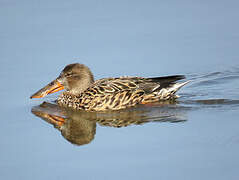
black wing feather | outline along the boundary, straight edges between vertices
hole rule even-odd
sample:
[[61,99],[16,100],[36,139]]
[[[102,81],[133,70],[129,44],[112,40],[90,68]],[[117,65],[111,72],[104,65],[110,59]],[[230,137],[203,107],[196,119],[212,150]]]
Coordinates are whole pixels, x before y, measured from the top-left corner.
[[161,84],[162,83],[170,83],[180,80],[185,79],[185,76],[183,75],[175,75],[171,76],[167,76],[159,77],[147,78],[153,82],[157,82]]
[[[173,83],[174,85],[176,81],[180,80],[185,79],[185,76],[181,75],[174,75],[172,76],[167,76],[159,77],[147,78],[150,82],[154,83],[154,85],[153,91],[158,91],[164,88],[167,88],[173,85]],[[157,86],[155,84],[158,84],[159,85],[158,89]]]

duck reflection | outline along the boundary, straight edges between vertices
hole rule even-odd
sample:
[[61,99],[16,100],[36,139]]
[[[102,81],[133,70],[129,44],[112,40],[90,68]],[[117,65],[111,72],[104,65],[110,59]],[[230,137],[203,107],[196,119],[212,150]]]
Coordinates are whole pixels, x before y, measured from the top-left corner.
[[94,138],[96,131],[96,124],[103,126],[108,126],[117,128],[124,127],[131,125],[138,125],[143,124],[149,122],[181,122],[186,120],[185,113],[185,108],[179,107],[175,103],[169,102],[164,102],[163,104],[159,104],[147,106],[140,106],[133,108],[125,110],[118,111],[100,112],[95,112],[77,111],[61,107],[56,104],[44,102],[40,105],[32,108],[32,113],[37,116],[49,123],[59,130],[64,138],[73,144],[82,145],[90,143]]

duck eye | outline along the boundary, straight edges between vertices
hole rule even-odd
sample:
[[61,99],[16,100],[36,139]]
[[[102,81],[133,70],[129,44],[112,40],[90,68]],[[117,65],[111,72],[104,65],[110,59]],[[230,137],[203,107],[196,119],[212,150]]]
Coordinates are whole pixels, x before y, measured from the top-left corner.
[[68,77],[72,76],[74,74],[71,72],[67,73],[66,72],[65,76]]

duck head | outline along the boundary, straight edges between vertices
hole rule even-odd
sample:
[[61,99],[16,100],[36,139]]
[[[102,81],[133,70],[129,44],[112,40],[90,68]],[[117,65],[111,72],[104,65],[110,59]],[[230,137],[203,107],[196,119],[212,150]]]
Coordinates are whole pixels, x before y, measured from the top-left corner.
[[32,95],[30,98],[40,98],[52,93],[65,89],[71,94],[76,95],[80,94],[81,93],[87,89],[94,81],[94,79],[93,75],[88,67],[82,64],[76,63],[74,64],[70,64],[66,66],[57,78],[41,89]]

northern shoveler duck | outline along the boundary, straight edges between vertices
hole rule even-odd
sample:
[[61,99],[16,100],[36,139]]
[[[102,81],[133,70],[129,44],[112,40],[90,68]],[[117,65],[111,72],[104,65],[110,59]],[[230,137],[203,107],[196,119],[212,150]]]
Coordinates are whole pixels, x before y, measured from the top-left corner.
[[176,82],[186,77],[179,75],[160,77],[147,78],[139,77],[129,77],[107,78],[100,79],[95,81],[92,73],[88,67],[82,64],[77,63],[67,65],[56,79],[34,94],[29,98],[40,98],[52,93],[56,92],[60,90],[67,89],[58,97],[57,101],[60,106],[69,107],[75,109],[81,109],[89,111],[94,111],[117,110],[126,108],[134,106],[138,104],[144,104],[156,102],[163,100],[168,100],[175,99],[179,96],[175,95],[176,91],[189,82],[190,81],[182,82]]

